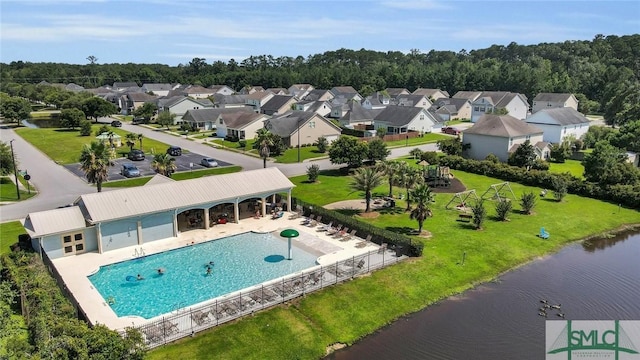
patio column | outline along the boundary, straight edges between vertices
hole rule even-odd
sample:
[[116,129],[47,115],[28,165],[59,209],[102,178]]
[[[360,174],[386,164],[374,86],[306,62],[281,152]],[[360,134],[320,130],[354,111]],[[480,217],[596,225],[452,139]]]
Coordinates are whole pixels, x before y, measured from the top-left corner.
[[288,192],[287,205],[287,209],[289,212],[293,212],[292,207],[292,189],[289,189]]
[[266,213],[266,197],[262,197],[261,200],[261,216],[263,216],[264,217]]
[[142,235],[142,225],[140,220],[138,220],[137,223],[137,231],[138,245],[142,245],[144,241]]
[[234,204],[234,213],[235,223],[239,223],[239,198],[236,198]]
[[177,222],[178,209],[174,209],[173,224],[173,236],[176,237],[178,236],[178,220]]
[[96,230],[97,243],[98,247],[98,251],[101,255],[103,253],[102,244],[101,224],[102,223],[97,223]]
[[205,230],[209,229],[210,227],[209,213],[209,209],[204,209],[204,214]]

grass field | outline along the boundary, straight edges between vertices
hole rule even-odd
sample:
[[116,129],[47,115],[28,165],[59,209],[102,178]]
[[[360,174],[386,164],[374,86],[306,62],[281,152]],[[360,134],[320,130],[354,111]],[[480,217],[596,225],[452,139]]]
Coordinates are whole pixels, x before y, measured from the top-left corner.
[[[417,238],[425,244],[424,255],[376,272],[368,276],[314,293],[273,309],[258,313],[253,316],[196,335],[150,352],[148,359],[197,359],[212,353],[219,359],[254,359],[277,358],[316,359],[324,356],[327,346],[338,343],[350,344],[407,313],[415,312],[434,302],[489,280],[514,267],[559,249],[567,243],[628,224],[640,222],[637,210],[619,209],[616,205],[569,194],[562,203],[549,200],[539,200],[532,215],[521,215],[517,199],[507,222],[496,221],[492,201],[486,201],[488,218],[482,230],[473,230],[469,224],[456,221],[459,213],[455,210],[446,210],[445,206],[452,194],[437,194],[433,210],[434,216],[425,222],[425,229],[432,233],[431,239]],[[306,201],[323,205],[348,198],[361,198],[362,194],[349,190],[349,178],[330,171],[320,176],[318,183],[306,183],[306,175],[291,179],[296,185],[294,195]],[[396,208],[381,212],[378,218],[362,220],[387,229],[400,232],[417,228],[417,222],[411,220],[403,210],[404,203],[399,201]],[[489,177],[456,171],[455,175],[470,189],[476,189],[481,195],[491,184],[503,182]],[[517,197],[527,190],[538,194],[540,189],[511,183]],[[552,234],[548,240],[539,239],[536,235],[542,225]],[[388,186],[382,185],[374,191],[383,194],[388,192]],[[456,265],[465,251],[466,255],[465,267]]]
[[576,160],[566,160],[565,163],[549,163],[550,165],[549,171],[555,173],[563,173],[567,172],[574,176],[583,179],[584,169],[580,161]]
[[[102,124],[92,124],[92,135],[88,136],[80,136],[78,129],[73,130],[53,128],[19,128],[15,129],[16,133],[22,137],[59,164],[70,164],[78,162],[79,157],[83,146],[95,140],[95,132],[99,129]],[[161,142],[151,139],[143,138],[142,143],[142,148],[145,152],[164,153],[169,146]],[[123,156],[129,152],[129,147],[126,146],[125,137],[128,132],[117,128],[109,127],[110,130],[121,137],[123,146],[117,149],[118,155]],[[135,148],[139,148],[139,144],[136,140]],[[60,146],[60,144],[65,144],[65,146]]]
[[396,147],[411,146],[420,145],[437,142],[438,140],[451,138],[450,137],[439,133],[427,133],[422,137],[417,137],[404,140],[390,141],[386,142],[387,147]]
[[18,236],[21,234],[26,234],[25,230],[20,221],[12,221],[8,222],[0,223],[0,255],[10,252],[10,246],[18,242]]
[[[13,201],[20,201],[28,199],[36,195],[35,189],[31,189],[30,195],[28,190],[22,190],[20,187],[20,200],[18,199],[16,189],[15,183],[5,176],[0,179],[0,201],[4,202]],[[23,179],[19,178],[19,181],[23,181]]]

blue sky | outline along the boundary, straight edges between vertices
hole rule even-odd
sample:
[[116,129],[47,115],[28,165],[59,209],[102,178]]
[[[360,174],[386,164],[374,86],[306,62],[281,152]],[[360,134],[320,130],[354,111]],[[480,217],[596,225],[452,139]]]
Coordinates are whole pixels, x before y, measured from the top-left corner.
[[484,48],[494,44],[532,44],[570,40],[591,40],[596,34],[613,35],[627,35],[640,33],[640,1],[443,1],[397,0],[367,1],[363,0],[321,1],[299,0],[280,1],[274,0],[251,1],[245,0],[205,1],[157,0],[0,0],[0,62],[22,61],[85,64],[89,55],[97,57],[99,63],[158,63],[171,65],[186,64],[195,57],[205,58],[208,63],[218,60],[227,61],[232,58],[239,62],[250,55],[305,56],[341,48],[407,52],[413,48],[426,53],[432,49],[457,51]]

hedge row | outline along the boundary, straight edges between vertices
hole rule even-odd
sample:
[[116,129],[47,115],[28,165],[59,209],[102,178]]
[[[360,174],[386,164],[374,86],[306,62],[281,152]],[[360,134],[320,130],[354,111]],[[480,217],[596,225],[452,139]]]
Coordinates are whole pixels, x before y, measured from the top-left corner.
[[363,130],[359,130],[347,128],[345,127],[341,127],[341,134],[344,135],[348,135],[362,138],[363,136],[364,138],[364,132]]
[[77,318],[75,308],[63,295],[55,280],[49,273],[42,261],[32,252],[19,250],[2,256],[2,278],[10,282],[18,297],[29,333],[29,349],[25,349],[35,358],[68,359],[144,359],[144,345],[140,332],[128,330],[125,337],[101,325],[91,328],[85,323]]
[[525,185],[553,189],[553,180],[557,178],[563,178],[567,182],[568,192],[574,194],[610,202],[634,209],[640,209],[640,184],[630,185],[624,185],[602,186],[600,184],[589,182],[566,173],[563,174],[551,173],[547,171],[535,170],[527,170],[523,168],[515,167],[502,163],[496,163],[484,160],[483,161],[468,159],[457,156],[445,156],[440,159],[440,165],[447,166],[454,169],[492,177],[512,182],[517,182]]
[[335,224],[340,224],[352,230],[356,230],[359,237],[365,237],[371,234],[372,238],[371,241],[377,244],[387,243],[391,248],[395,248],[399,252],[414,257],[422,256],[424,245],[416,241],[405,235],[399,234],[362,222],[351,216],[345,215],[333,210],[328,209],[293,198],[293,204],[297,207],[302,207],[305,217],[313,214],[317,216],[322,216],[322,222],[325,223],[333,222]]

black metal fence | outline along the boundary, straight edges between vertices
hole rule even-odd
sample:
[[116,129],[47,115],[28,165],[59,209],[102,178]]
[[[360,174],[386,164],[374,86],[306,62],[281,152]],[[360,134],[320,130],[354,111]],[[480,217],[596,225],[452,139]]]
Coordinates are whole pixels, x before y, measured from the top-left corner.
[[179,310],[169,315],[151,321],[135,328],[142,333],[148,348],[154,348],[238,318],[252,314],[256,312],[335,284],[349,280],[357,276],[395,263],[406,258],[401,253],[383,246],[372,246],[372,250],[362,255],[355,256],[345,260],[336,262],[330,265],[317,266],[307,271],[290,275],[268,283],[243,290],[201,305]]

